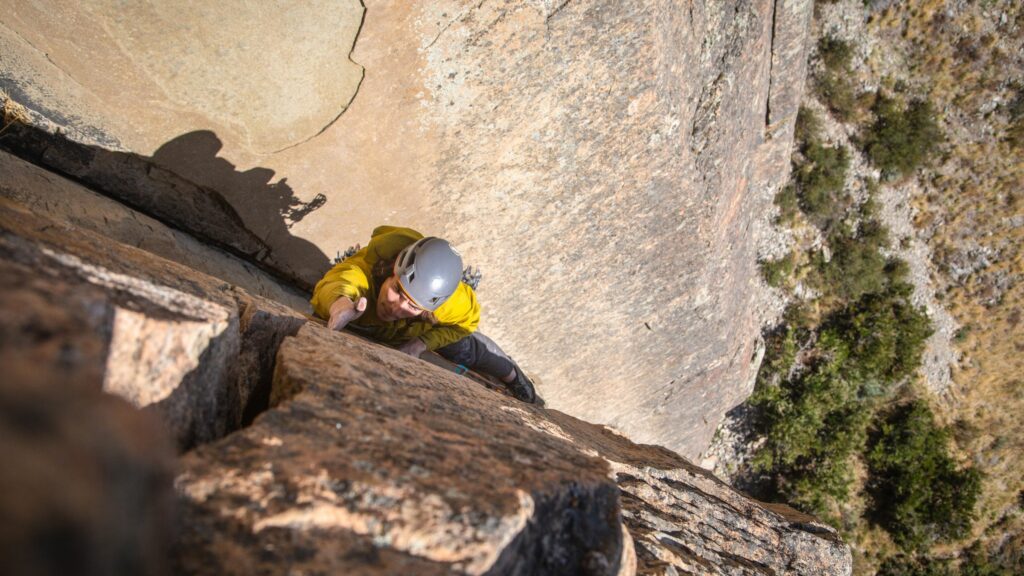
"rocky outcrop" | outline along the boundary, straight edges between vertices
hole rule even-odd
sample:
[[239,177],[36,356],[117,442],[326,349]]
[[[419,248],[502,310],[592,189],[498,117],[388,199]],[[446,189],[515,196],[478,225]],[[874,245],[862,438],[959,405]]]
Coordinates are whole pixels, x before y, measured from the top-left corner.
[[[52,447],[33,454],[35,465],[14,475],[19,486],[53,480],[68,453],[84,466],[113,461],[120,476],[95,492],[141,481],[150,491],[130,492],[134,532],[111,534],[140,572],[160,573],[147,562],[162,549],[171,548],[171,568],[181,574],[274,574],[289,570],[374,574],[655,574],[688,572],[734,574],[849,574],[850,555],[833,530],[792,511],[751,501],[664,448],[637,445],[611,431],[557,412],[518,402],[463,377],[348,334],[330,332],[286,308],[179,265],[71,225],[50,220],[5,199],[0,202],[0,266],[2,270],[0,358],[15,359],[13,378],[4,380],[2,404],[12,423],[32,424],[31,406],[43,411],[50,430],[91,430],[54,436]],[[81,381],[94,397],[101,388],[130,399],[139,412],[110,397],[86,401],[79,392],[61,393],[52,401],[32,394],[35,363],[64,380]],[[154,422],[176,437],[179,448],[198,446],[181,457],[174,485],[177,524],[167,523],[166,449],[147,448]],[[119,508],[96,497],[98,508],[87,508],[69,533],[79,539]],[[46,534],[20,533],[6,538],[32,550]],[[75,503],[52,498],[38,509],[53,509],[58,516]],[[0,509],[11,510],[19,491],[0,494]],[[43,441],[33,436],[11,453],[15,457]],[[26,507],[29,525],[46,515]],[[86,545],[101,551],[108,541],[85,539]],[[107,436],[91,431],[102,423]]]
[[[230,21],[240,43],[204,45],[174,36],[191,20],[218,8],[185,8],[147,44],[145,32],[166,21],[164,8],[133,16],[102,12],[105,2],[60,7],[52,20],[27,16],[47,3],[17,6],[0,15],[5,71],[2,88],[69,141],[88,146],[86,162],[54,143],[23,152],[136,206],[198,233],[309,286],[336,252],[367,237],[379,223],[401,223],[454,240],[469,261],[483,267],[484,328],[540,379],[540,392],[551,405],[592,421],[614,425],[639,441],[662,443],[693,457],[703,449],[720,417],[748,392],[759,323],[755,247],[774,187],[784,179],[804,64],[810,0],[764,0],[621,2],[616,0],[487,2],[448,0],[440,2],[367,2],[366,12],[354,2],[284,12],[323,14],[323,23],[275,19],[276,33],[260,35],[266,54],[282,55],[279,63],[244,57],[250,34],[266,32],[266,20],[242,6]],[[308,117],[296,117],[289,101],[277,116],[262,106],[281,90],[305,99],[324,78],[331,87],[349,65],[353,22],[362,23],[352,58],[367,70],[351,103],[332,87]],[[129,165],[153,177],[120,186],[115,175]],[[301,142],[314,123],[324,128],[317,136],[282,151],[269,140]],[[257,79],[283,70],[256,95],[240,67]],[[88,37],[88,59],[69,49],[71,36]],[[132,159],[104,157],[97,147],[133,153]],[[345,32],[337,37],[316,35],[331,21]],[[104,83],[103,70],[120,70],[119,82]],[[229,94],[258,106],[230,107]],[[214,76],[222,93],[198,85]],[[76,33],[75,23],[103,34]],[[42,24],[69,33],[48,35]]]
[[[101,367],[93,367],[102,378],[102,390],[124,397],[135,406],[158,416],[182,450],[220,437],[242,425],[269,402],[273,358],[280,340],[305,322],[304,316],[278,303],[253,296],[229,284],[75,226],[46,219],[11,201],[0,199],[0,245],[4,260],[33,271],[35,285],[58,287],[61,293],[76,294],[79,289],[102,289],[104,323],[91,327],[102,344]],[[30,321],[23,322],[24,334],[11,340],[30,337],[38,328]],[[46,326],[45,315],[40,308],[38,322]]]
[[[277,245],[290,245],[292,256],[306,256],[295,260],[281,259],[264,238],[270,233],[263,229],[259,235],[247,229],[236,211],[215,188],[200,185],[160,165],[156,156],[146,157],[129,152],[113,151],[69,139],[60,126],[35,113],[25,111],[12,101],[6,100],[0,110],[6,116],[12,111],[20,116],[5,126],[6,133],[0,143],[13,153],[100,192],[124,206],[116,211],[136,212],[160,223],[161,228],[174,227],[212,246],[199,252],[227,251],[248,261],[248,268],[261,268],[307,292],[311,290],[315,277],[328,268],[326,257],[317,251],[311,257],[308,243],[289,237],[285,240],[278,238]],[[206,133],[198,133],[161,148],[202,150],[205,144],[217,146],[215,138]],[[233,178],[263,180],[259,170],[253,175],[236,172],[230,164],[213,162],[219,172]],[[218,270],[217,275],[231,274],[238,264],[230,264],[215,255],[205,267]],[[276,219],[277,227],[285,227],[279,211],[290,209],[292,199],[281,197],[285,204],[269,207],[271,220]],[[267,277],[267,272],[253,270],[250,275]],[[260,283],[271,284],[277,283],[269,277]],[[65,185],[53,187],[59,191],[67,191]],[[287,187],[275,186],[279,190],[291,192]],[[15,167],[18,172],[25,172],[25,168]]]
[[0,196],[24,205],[33,211],[51,218],[104,235],[120,243],[133,246],[238,286],[253,294],[287,305],[299,312],[307,312],[309,308],[308,295],[278,280],[254,265],[201,242],[192,236],[86,188],[77,183],[34,165],[5,152],[0,152]]
[[0,573],[6,574],[77,574],[97,576],[121,573],[164,575],[173,519],[173,449],[165,433],[154,419],[133,409],[127,402],[101,392],[109,347],[109,335],[115,312],[109,293],[99,287],[61,282],[22,262],[12,261],[6,237],[0,244],[0,390]]
[[[179,543],[179,569],[189,574],[260,573],[282,563],[304,571],[391,573],[397,569],[476,574],[605,574],[664,573],[668,566],[688,574],[844,574],[850,571],[849,552],[831,528],[784,507],[765,507],[735,492],[713,477],[665,449],[638,446],[600,427],[512,400],[453,374],[351,336],[308,325],[280,347],[274,385],[277,406],[245,430],[186,455],[176,484],[189,527]],[[365,554],[374,547],[387,549],[387,554]]]
[[[345,562],[348,550],[359,543],[390,549],[395,556],[421,558],[425,564],[451,572],[557,574],[583,573],[593,563],[595,574],[609,574],[618,563],[623,540],[617,513],[617,492],[602,461],[565,448],[559,439],[538,433],[522,423],[517,406],[468,380],[359,339],[310,326],[285,341],[279,352],[274,387],[278,406],[244,431],[185,456],[177,483],[192,530],[185,534],[180,558],[185,572],[209,574],[261,572],[260,551],[273,542],[274,560],[307,571],[355,572],[368,563],[360,554]],[[237,552],[251,559],[246,567],[238,566]],[[348,535],[334,544],[334,533]]]

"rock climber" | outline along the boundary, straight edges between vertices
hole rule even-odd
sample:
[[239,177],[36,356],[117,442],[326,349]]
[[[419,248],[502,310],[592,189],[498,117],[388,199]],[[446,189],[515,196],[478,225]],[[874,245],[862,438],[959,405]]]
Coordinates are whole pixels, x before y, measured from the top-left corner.
[[530,403],[538,402],[533,384],[514,361],[491,340],[476,330],[481,315],[474,288],[463,282],[462,256],[444,239],[425,236],[411,229],[391,226],[379,226],[372,232],[369,244],[335,265],[316,285],[311,302],[315,313],[326,320],[330,330],[341,330],[347,327],[417,358],[426,351],[433,351],[452,362],[499,379],[517,399]]

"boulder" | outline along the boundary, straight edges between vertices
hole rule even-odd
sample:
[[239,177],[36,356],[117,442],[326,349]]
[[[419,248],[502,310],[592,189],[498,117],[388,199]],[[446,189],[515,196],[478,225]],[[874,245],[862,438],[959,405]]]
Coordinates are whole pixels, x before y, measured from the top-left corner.
[[[397,564],[423,565],[428,572],[548,574],[614,574],[623,548],[616,488],[603,461],[571,448],[562,439],[539,433],[522,423],[516,401],[432,365],[351,336],[308,325],[280,346],[273,385],[276,407],[258,417],[252,426],[186,455],[176,485],[189,526],[179,544],[179,571],[195,574],[274,572],[281,565],[312,572],[388,573]],[[351,552],[371,545],[389,551],[379,557]]]

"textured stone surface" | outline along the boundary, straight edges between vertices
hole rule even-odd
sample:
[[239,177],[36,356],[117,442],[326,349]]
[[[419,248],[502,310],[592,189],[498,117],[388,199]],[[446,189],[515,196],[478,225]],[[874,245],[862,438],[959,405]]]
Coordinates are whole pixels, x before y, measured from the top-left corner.
[[[521,425],[519,403],[439,368],[353,337],[309,325],[280,346],[275,379],[276,408],[260,416],[251,427],[185,456],[176,484],[187,515],[179,562],[185,573],[259,573],[280,562],[305,571],[339,570],[388,572],[384,562],[412,562],[404,556],[416,557],[458,573],[615,574],[621,547],[616,488],[604,462],[571,448],[564,441]],[[354,542],[372,542],[400,559],[375,559],[357,555],[338,566]],[[260,550],[273,543],[272,560],[262,560]],[[248,564],[239,564],[236,554],[248,557]]]
[[831,527],[786,506],[760,503],[734,490],[708,472],[663,447],[636,444],[607,428],[593,425],[554,411],[546,411],[544,422],[534,417],[523,419],[527,425],[559,437],[568,438],[583,451],[599,455],[607,461],[621,492],[622,516],[636,549],[637,574],[824,574],[847,575],[853,570],[850,551]]
[[[354,57],[368,73],[343,116],[313,140],[273,155],[257,155],[230,133],[214,128],[217,146],[172,146],[176,153],[153,154],[156,164],[220,195],[254,236],[267,246],[271,260],[248,245],[243,251],[312,282],[328,255],[367,238],[372,227],[383,222],[415,226],[425,232],[449,237],[486,274],[480,293],[485,312],[483,328],[540,380],[540,392],[551,405],[590,420],[612,424],[640,441],[662,443],[693,457],[703,449],[721,415],[745,396],[759,323],[755,245],[760,226],[766,223],[773,187],[785,178],[811,2],[791,0],[668,1],[632,3],[613,0],[485,2],[452,0],[436,2],[369,2]],[[296,235],[316,244],[321,254],[304,253]],[[126,146],[149,158],[155,144]],[[218,165],[227,162],[239,169],[228,178]]]
[[0,44],[3,48],[3,74],[0,87],[43,105],[53,118],[87,131],[97,127],[112,139],[125,141],[133,151],[147,154],[163,142],[197,128],[218,129],[258,154],[293,146],[316,135],[343,112],[358,89],[364,70],[348,58],[362,19],[363,8],[358,0],[322,2],[286,2],[268,6],[237,0],[206,3],[170,0],[126,4],[115,0],[90,0],[78,2],[4,0],[0,5]]
[[[490,305],[487,329],[541,379],[540,390],[550,405],[591,421],[609,423],[639,441],[663,444],[693,457],[705,446],[722,414],[746,396],[758,328],[755,240],[770,205],[772,179],[783,180],[796,102],[781,86],[801,87],[802,52],[793,49],[805,39],[810,3],[785,2],[782,19],[771,1],[622,3],[610,2],[568,2],[543,13],[527,5],[467,4],[447,11],[450,23],[424,52],[444,143],[433,182],[433,210],[446,233],[488,273],[481,290],[482,302]],[[786,52],[772,54],[776,37]]]
[[120,573],[164,575],[172,519],[172,444],[152,418],[137,412],[123,400],[101,393],[108,340],[115,309],[103,289],[64,282],[4,258],[0,260],[0,362],[4,368],[0,383],[0,554],[0,573],[49,575],[76,574],[95,576]]
[[95,193],[76,183],[4,152],[0,152],[0,195],[26,206],[36,213],[105,235],[118,242],[137,247],[209,275],[220,278],[251,293],[283,303],[300,312],[309,311],[309,297],[268,274],[252,264],[204,244],[187,234],[167,226],[120,203]]
[[[289,235],[281,214],[295,207],[288,188],[278,184],[266,187],[280,192],[274,204],[257,204],[268,212],[255,233],[246,227],[235,208],[226,201],[221,191],[197,184],[161,166],[158,161],[168,148],[174,156],[187,149],[204,158],[209,168],[230,181],[250,182],[257,186],[266,184],[267,176],[260,171],[237,172],[232,165],[213,156],[215,152],[203,153],[209,145],[218,146],[216,138],[205,132],[192,134],[167,144],[152,158],[132,153],[115,151],[69,139],[60,126],[49,121],[38,114],[25,112],[31,123],[15,122],[7,125],[0,145],[32,162],[74,179],[134,209],[260,265],[306,291],[311,290],[316,278],[329,266],[326,256],[307,242]],[[4,112],[17,106],[8,101],[4,103]],[[271,238],[278,249],[272,250],[268,242]],[[237,200],[237,204],[249,207],[253,204]],[[284,259],[279,252],[286,252],[289,257]]]
[[181,449],[221,437],[264,409],[269,399],[270,374],[277,345],[286,334],[295,332],[306,319],[286,306],[250,295],[219,280],[94,233],[66,224],[46,219],[9,200],[0,200],[0,246],[3,259],[33,269],[40,283],[53,282],[90,289],[98,288],[105,294],[104,323],[96,328],[104,344],[103,366],[97,370],[104,389],[160,416]]
[[[190,574],[280,574],[289,571],[377,574],[409,573],[532,574],[849,574],[849,553],[833,530],[791,510],[752,502],[666,448],[636,445],[619,434],[556,411],[523,404],[468,379],[378,345],[307,322],[286,307],[251,296],[207,276],[87,231],[43,218],[8,200],[0,200],[0,351],[9,375],[0,388],[1,425],[14,428],[0,440],[7,462],[25,463],[30,472],[5,466],[0,507],[23,526],[53,526],[53,515],[80,528],[82,567],[124,561],[136,572],[161,573],[157,561],[168,525],[161,498],[168,448],[153,447],[146,431],[159,421],[176,437],[179,448],[200,444],[180,459],[176,481],[177,527],[170,570]],[[124,547],[111,552],[100,535],[119,505],[130,506],[128,531],[112,527],[109,537]],[[52,441],[40,439],[35,409],[55,410]],[[94,397],[115,385],[143,411],[137,413],[115,399]],[[32,533],[0,528],[3,546],[31,541]],[[69,459],[90,472],[69,482],[62,474]],[[30,547],[5,557],[4,561],[32,564]],[[60,384],[46,396],[32,392],[40,380]],[[29,482],[45,488],[59,481],[63,490],[29,491]],[[36,445],[18,440],[30,428]],[[22,502],[9,495],[36,494]]]
[[193,574],[276,573],[283,564],[302,571],[338,571],[372,574],[422,570],[426,573],[517,574],[850,574],[850,552],[830,527],[783,506],[769,506],[750,500],[676,454],[659,447],[637,445],[610,431],[557,412],[519,403],[468,380],[349,335],[309,324],[281,345],[276,370],[274,408],[259,417],[252,426],[186,455],[176,485],[186,524],[175,551],[176,570]]

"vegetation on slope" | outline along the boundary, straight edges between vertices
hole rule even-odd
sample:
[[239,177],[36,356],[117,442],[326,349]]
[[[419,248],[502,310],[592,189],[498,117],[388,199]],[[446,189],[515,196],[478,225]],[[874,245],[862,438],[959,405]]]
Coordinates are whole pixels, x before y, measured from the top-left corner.
[[[872,186],[858,205],[844,192],[849,160],[845,147],[824,145],[819,134],[820,122],[809,110],[802,110],[792,184],[781,192],[778,201],[783,216],[794,222],[799,219],[785,209],[796,205],[805,219],[826,235],[828,251],[817,251],[804,258],[802,280],[817,289],[816,312],[808,312],[809,304],[797,302],[787,313],[784,322],[768,339],[766,358],[749,404],[756,408],[763,442],[751,464],[760,477],[754,485],[760,496],[782,499],[844,527],[840,512],[853,493],[865,488],[870,497],[864,517],[889,532],[898,546],[914,550],[926,542],[961,536],[969,525],[978,483],[956,483],[965,478],[977,478],[971,470],[959,470],[948,452],[947,433],[935,427],[920,445],[902,446],[896,440],[922,431],[923,422],[934,422],[927,403],[912,400],[914,419],[893,419],[887,409],[919,367],[926,340],[933,330],[924,310],[911,302],[913,288],[907,281],[907,264],[884,255],[890,235],[877,218]],[[784,287],[787,276],[796,273],[800,259],[792,253],[780,261],[764,263],[765,280]],[[907,457],[942,464],[943,475],[906,473],[899,466]],[[866,486],[858,486],[857,463],[866,461],[869,474]],[[961,504],[943,508],[935,494],[954,495]],[[957,527],[943,532],[935,525]]]
[[[827,520],[843,530],[855,551],[855,573],[895,576],[1024,574],[1024,383],[1024,170],[1024,4],[1007,0],[962,1],[958,0],[817,0],[815,27],[818,35],[808,81],[807,107],[797,117],[793,181],[777,194],[778,223],[793,230],[794,243],[782,259],[761,263],[767,283],[781,289],[791,303],[780,326],[767,335],[767,352],[752,401],[760,415],[756,456],[736,482],[766,497],[784,499]],[[952,368],[953,383],[946,389],[916,373],[928,319],[900,287],[911,280],[918,286],[930,279],[927,290],[961,325],[950,341],[963,354]],[[894,236],[881,223],[879,201],[901,195],[913,206],[915,234]],[[916,245],[931,251],[927,270],[915,263],[913,276],[895,254],[921,254]],[[868,302],[893,312],[883,319],[876,313],[858,314]],[[902,359],[871,352],[893,349],[892,340],[901,341]],[[879,336],[864,346],[855,344],[866,334]],[[887,205],[885,221],[892,221],[893,205]],[[885,374],[888,361],[900,367]]]

